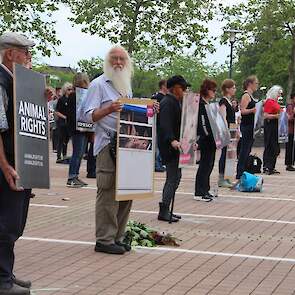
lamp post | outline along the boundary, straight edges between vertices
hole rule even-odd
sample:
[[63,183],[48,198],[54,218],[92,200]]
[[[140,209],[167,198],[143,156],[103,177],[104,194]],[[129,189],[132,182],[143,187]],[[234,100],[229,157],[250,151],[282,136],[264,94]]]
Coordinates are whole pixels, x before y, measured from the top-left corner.
[[231,34],[230,35],[230,39],[229,37],[231,49],[230,54],[230,63],[229,78],[232,78],[233,64],[233,54],[234,44],[236,40],[236,35],[237,33],[241,33],[243,31],[239,30],[231,29],[230,30],[226,30],[223,32]]

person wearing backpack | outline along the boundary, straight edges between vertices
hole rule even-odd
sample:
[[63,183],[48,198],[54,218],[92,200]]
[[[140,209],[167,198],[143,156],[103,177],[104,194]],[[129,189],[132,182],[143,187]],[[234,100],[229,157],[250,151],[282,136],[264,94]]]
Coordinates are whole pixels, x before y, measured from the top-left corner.
[[278,123],[281,109],[277,99],[282,96],[282,90],[281,86],[276,85],[271,87],[267,93],[266,98],[267,98],[264,105],[264,142],[263,165],[263,169],[264,173],[268,175],[275,174],[279,173],[275,168],[277,158],[280,152],[279,140],[278,135]]

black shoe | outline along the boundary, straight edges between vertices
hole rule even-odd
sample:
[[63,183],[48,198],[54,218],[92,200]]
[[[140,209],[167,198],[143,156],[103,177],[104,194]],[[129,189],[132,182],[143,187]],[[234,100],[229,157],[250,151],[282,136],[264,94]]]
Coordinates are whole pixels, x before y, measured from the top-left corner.
[[280,174],[280,172],[278,170],[274,169],[272,170],[273,174]]
[[62,164],[63,162],[64,161],[60,158],[57,158],[56,163],[58,164]]
[[67,183],[67,187],[76,188],[82,188],[83,186],[83,185],[80,181],[79,182],[77,178],[72,178],[74,179],[68,179]]
[[162,167],[158,168],[155,168],[155,172],[160,172],[161,173],[166,171],[166,169],[164,167],[160,168]]
[[25,281],[18,279],[15,277],[12,278],[14,284],[15,284],[24,288],[30,289],[32,285],[31,281]]
[[171,220],[171,222],[178,222],[179,220],[180,219],[176,218],[172,215],[172,219],[171,217],[170,210],[169,212],[169,207],[163,204],[164,203],[159,203],[159,209],[158,220],[170,222],[170,218]]
[[118,241],[117,240],[116,245],[117,245],[124,248],[126,252],[127,250],[127,252],[131,251],[131,246],[128,244]]
[[208,193],[204,195],[197,195],[192,198],[197,201],[210,202],[212,201],[214,197]]
[[180,215],[172,214],[173,217],[177,219],[182,219],[182,217]]
[[295,168],[292,166],[290,165],[286,167],[286,171],[295,171]]
[[210,197],[213,199],[216,198],[218,198],[218,195],[214,195],[209,192],[208,195]]
[[101,252],[109,254],[114,254],[121,255],[125,253],[126,252],[124,247],[122,247],[116,244],[110,244],[108,245],[100,243],[97,242],[95,248],[95,252]]
[[31,294],[30,291],[30,289],[26,288],[24,288],[16,284],[13,284],[12,287],[8,288],[1,288],[0,286],[0,295],[27,295]]
[[86,177],[91,179],[95,179],[96,178],[96,174],[87,174],[87,176]]
[[77,177],[78,178],[76,178],[78,182],[79,182],[84,186],[88,186],[88,184],[83,181]]
[[271,175],[274,174],[274,171],[268,168],[264,168],[263,170],[265,171],[263,173],[267,175]]

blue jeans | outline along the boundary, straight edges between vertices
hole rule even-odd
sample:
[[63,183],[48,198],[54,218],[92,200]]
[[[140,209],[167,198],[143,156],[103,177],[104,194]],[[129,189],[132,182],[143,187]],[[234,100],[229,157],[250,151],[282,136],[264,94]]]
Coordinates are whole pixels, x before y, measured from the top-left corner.
[[77,133],[72,135],[72,139],[73,151],[70,163],[69,170],[69,174],[68,179],[72,179],[76,177],[78,177],[81,163],[85,150],[87,142],[87,138],[86,134],[81,132],[82,133]]
[[241,134],[242,132],[241,144],[238,162],[237,167],[237,172],[236,179],[240,179],[244,171],[245,171],[248,158],[251,152],[252,146],[254,142],[254,129],[252,125],[249,125],[245,126],[241,125]]

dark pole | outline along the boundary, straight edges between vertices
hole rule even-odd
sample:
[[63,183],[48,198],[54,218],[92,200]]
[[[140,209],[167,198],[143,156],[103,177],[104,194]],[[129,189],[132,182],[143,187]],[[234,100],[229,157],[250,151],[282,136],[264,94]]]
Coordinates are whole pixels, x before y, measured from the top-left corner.
[[232,41],[230,42],[231,46],[230,61],[230,65],[229,78],[232,79],[233,63],[233,52],[234,42]]

